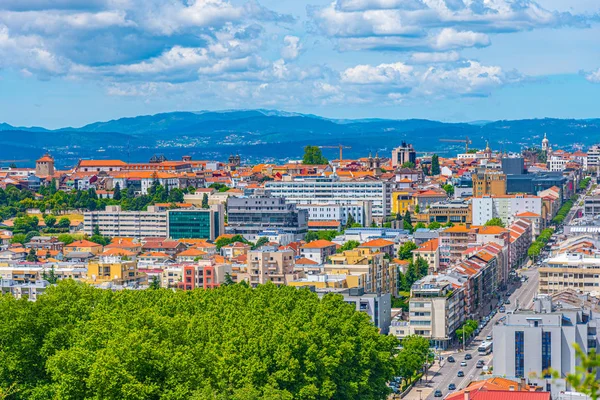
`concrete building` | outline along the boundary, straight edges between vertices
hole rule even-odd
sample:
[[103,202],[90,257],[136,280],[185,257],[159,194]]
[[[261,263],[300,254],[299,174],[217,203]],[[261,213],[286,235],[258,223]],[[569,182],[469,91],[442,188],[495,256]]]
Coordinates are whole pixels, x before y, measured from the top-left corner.
[[84,233],[91,236],[96,225],[102,235],[110,237],[132,237],[136,238],[149,237],[167,237],[167,213],[163,211],[157,211],[154,206],[149,206],[147,211],[124,211],[117,204],[112,206],[106,206],[105,211],[90,211],[84,213]]
[[413,261],[416,261],[420,257],[424,259],[428,262],[429,266],[429,272],[432,273],[438,272],[440,264],[439,249],[439,239],[435,238],[424,243],[418,248],[413,251]]
[[536,196],[520,194],[514,195],[477,197],[472,199],[472,211],[473,225],[483,225],[492,218],[500,218],[506,227],[515,222],[517,214],[528,212],[534,213],[542,215],[542,199]]
[[307,210],[309,222],[314,221],[340,221],[342,225],[346,225],[350,216],[355,222],[364,226],[368,226],[372,223],[371,201],[357,201],[350,204],[334,204],[326,202],[319,204],[297,204],[296,208],[300,210]]
[[566,166],[569,161],[568,159],[553,155],[554,156],[550,156],[547,162],[549,171],[554,172],[561,172],[565,170]]
[[35,175],[38,177],[44,177],[53,176],[55,172],[54,164],[54,160],[52,156],[47,152],[45,155],[36,161]]
[[439,260],[440,268],[443,269],[456,261],[460,260],[463,256],[464,251],[466,251],[469,246],[471,240],[470,233],[470,229],[462,225],[458,225],[445,229],[439,233]]
[[197,288],[208,289],[213,289],[218,287],[224,282],[226,274],[231,274],[232,270],[232,266],[229,264],[217,264],[212,260],[201,260],[196,263],[182,266],[181,269],[182,282],[177,282],[177,288],[184,290],[193,290]]
[[300,204],[319,204],[325,202],[336,204],[351,204],[357,201],[370,201],[372,205],[372,218],[380,220],[390,215],[391,211],[391,193],[394,186],[394,182],[367,177],[353,180],[341,180],[336,177],[296,178],[292,180],[270,181],[265,183],[265,189],[271,192],[273,196],[286,198],[286,202]]
[[335,255],[337,250],[337,246],[335,243],[325,240],[316,240],[301,246],[301,256],[313,261],[319,264],[323,264],[329,256]]
[[539,293],[546,294],[551,294],[566,289],[571,289],[581,293],[595,293],[600,296],[600,255],[587,256],[582,253],[562,253],[549,259],[538,269],[539,279]]
[[505,195],[507,187],[506,184],[507,180],[507,176],[501,171],[490,169],[481,169],[472,175],[473,185],[473,196],[477,197],[488,196],[492,195],[497,196]]
[[600,196],[590,196],[585,198],[584,203],[584,217],[593,218],[600,215]]
[[246,268],[244,272],[238,274],[238,283],[242,280],[246,280],[250,286],[255,287],[260,284],[271,282],[278,286],[283,285],[293,281],[298,278],[298,273],[294,271],[294,252],[290,250],[266,251],[256,250],[248,253]]
[[[550,390],[554,396],[567,389],[564,378],[566,374],[574,372],[578,363],[573,345],[575,342],[585,354],[592,348],[597,348],[599,343],[597,333],[598,316],[595,311],[580,306],[581,301],[577,300],[575,305],[561,297],[558,301],[547,295],[540,295],[534,302],[533,310],[519,310],[508,314],[500,324],[494,326],[494,355],[493,362],[494,374],[511,378],[526,378],[532,383]],[[546,371],[550,368],[557,372],[559,378],[552,378]]]
[[208,209],[195,208],[187,209],[175,209],[167,211],[167,234],[169,238],[176,239],[198,239],[215,240],[221,235],[225,233],[224,224],[224,207],[220,204],[213,205]]
[[522,175],[526,173],[524,162],[524,157],[502,157],[502,172],[507,175]]
[[392,150],[392,167],[396,168],[408,162],[410,162],[416,165],[416,152],[412,144],[407,144],[406,142],[402,142],[400,146]]
[[600,171],[600,145],[593,145],[588,149],[587,154],[587,166],[589,171],[596,172]]
[[419,214],[416,215],[415,220],[418,222],[423,222],[427,224],[434,222],[438,222],[441,224],[445,224],[449,222],[456,224],[465,224],[470,227],[472,220],[472,206],[470,202],[466,202],[462,200],[451,200],[431,204],[425,209],[421,209]]
[[308,210],[298,210],[295,204],[288,203],[285,198],[279,197],[273,197],[263,193],[247,197],[232,197],[227,200],[227,205],[228,225],[226,229],[227,233],[234,234],[241,234],[248,240],[253,241],[257,240],[261,232],[268,229],[277,229],[294,235],[297,241],[303,239],[308,230]]

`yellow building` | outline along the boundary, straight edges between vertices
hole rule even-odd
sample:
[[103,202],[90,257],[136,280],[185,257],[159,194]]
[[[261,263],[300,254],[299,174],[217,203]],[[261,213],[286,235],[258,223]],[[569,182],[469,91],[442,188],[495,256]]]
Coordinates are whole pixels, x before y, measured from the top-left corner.
[[392,207],[391,212],[397,214],[404,215],[407,210],[408,212],[410,207],[413,203],[413,195],[412,191],[404,190],[396,191],[392,192]]
[[86,282],[92,284],[99,284],[109,282],[121,285],[133,283],[147,283],[147,278],[145,274],[138,272],[137,263],[133,261],[124,261],[117,257],[101,257],[101,260],[88,263],[88,269]]
[[472,174],[473,188],[473,197],[480,197],[490,195],[495,196],[506,195],[506,185],[507,175],[498,170],[484,169],[486,170],[478,170],[476,173]]
[[[327,274],[345,274],[348,287],[363,287],[367,293],[389,293],[395,296],[397,295],[397,268],[396,264],[391,263],[384,257],[385,253],[379,252],[375,252],[369,248],[356,248],[329,257],[330,263],[324,266],[324,272]],[[364,284],[360,285],[358,279],[361,279]],[[360,277],[364,274],[364,278]],[[356,278],[356,282],[352,281]]]
[[103,246],[99,244],[90,241],[84,240],[79,240],[65,246],[63,252],[65,255],[74,252],[87,252],[96,255],[100,254],[103,250]]

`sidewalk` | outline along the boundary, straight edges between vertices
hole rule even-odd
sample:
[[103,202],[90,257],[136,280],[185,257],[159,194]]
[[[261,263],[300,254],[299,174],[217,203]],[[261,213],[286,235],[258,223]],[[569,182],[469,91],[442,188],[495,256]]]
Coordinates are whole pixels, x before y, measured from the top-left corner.
[[409,393],[405,396],[403,400],[424,400],[431,395],[434,389],[431,383],[432,378],[438,373],[441,367],[438,361],[428,370],[427,376],[427,383],[425,380],[425,376],[418,382],[414,384]]

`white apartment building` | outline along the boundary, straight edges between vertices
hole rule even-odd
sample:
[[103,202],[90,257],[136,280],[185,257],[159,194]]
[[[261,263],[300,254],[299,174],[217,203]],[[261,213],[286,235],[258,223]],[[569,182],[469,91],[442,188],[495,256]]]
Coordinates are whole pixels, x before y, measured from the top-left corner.
[[580,253],[561,253],[555,257],[548,259],[546,263],[540,267],[538,271],[539,277],[539,293],[544,294],[551,294],[566,289],[571,289],[581,293],[600,292],[600,260],[597,255],[591,256],[586,256]]
[[548,165],[549,171],[554,172],[560,172],[564,171],[569,160],[563,158],[558,156],[551,156],[549,160],[548,161]]
[[105,211],[93,211],[84,213],[84,233],[89,235],[93,234],[94,227],[97,225],[102,235],[112,237],[166,237],[168,236],[167,225],[167,211],[156,211],[155,207],[149,206],[147,211],[122,211],[120,206],[107,206]]
[[483,225],[492,218],[500,218],[506,227],[510,225],[515,221],[516,214],[531,212],[537,214],[542,215],[542,199],[537,196],[521,194],[514,195],[492,196],[477,197],[472,199],[472,225]]
[[597,171],[599,169],[600,165],[600,145],[594,145],[588,149],[587,156],[587,169],[589,170],[593,170]]
[[273,196],[286,198],[287,203],[304,204],[319,204],[326,202],[331,204],[350,205],[359,201],[370,201],[372,205],[372,217],[380,220],[391,214],[391,193],[394,187],[394,182],[368,179],[350,180],[340,180],[336,177],[330,178],[322,178],[298,178],[287,181],[271,181],[265,183],[265,189],[270,191]]
[[308,215],[309,221],[340,221],[343,225],[347,224],[348,218],[351,215],[355,222],[368,227],[372,220],[371,205],[371,201],[358,201],[351,204],[334,204],[330,203],[314,204],[298,204],[296,208],[308,210]]

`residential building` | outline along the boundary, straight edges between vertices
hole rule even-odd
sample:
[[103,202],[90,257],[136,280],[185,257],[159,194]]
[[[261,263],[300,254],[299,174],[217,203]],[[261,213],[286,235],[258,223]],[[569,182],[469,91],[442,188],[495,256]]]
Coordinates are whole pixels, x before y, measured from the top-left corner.
[[357,201],[349,204],[335,204],[326,202],[319,204],[297,204],[296,207],[299,211],[304,209],[308,211],[308,218],[309,222],[324,221],[339,221],[342,225],[346,225],[350,216],[357,223],[363,226],[368,226],[372,223],[371,201]]
[[362,280],[364,284],[363,289],[368,293],[389,293],[396,297],[397,293],[397,277],[398,269],[396,264],[391,262],[386,258],[384,253],[378,252],[374,252],[368,248],[357,248],[353,250],[348,250],[338,254],[329,256],[329,263],[324,265],[323,270],[325,273],[330,274],[353,276],[364,274],[364,279]]
[[393,191],[391,195],[392,199],[391,212],[403,216],[408,210],[410,213],[410,209],[413,205],[413,190],[408,189]]
[[500,218],[506,227],[514,222],[517,214],[528,212],[536,213],[542,215],[542,199],[537,196],[522,194],[514,195],[476,197],[472,199],[472,211],[473,225],[483,225],[493,218]]
[[599,172],[600,170],[600,145],[594,145],[588,149],[587,156],[587,166],[589,171],[595,172]]
[[232,273],[232,266],[228,264],[215,264],[215,262],[211,260],[201,260],[193,264],[185,265],[181,268],[181,282],[177,282],[177,287],[183,290],[193,290],[199,288],[207,290],[219,287],[225,280],[225,276]]
[[281,250],[269,251],[255,250],[248,253],[246,268],[243,273],[238,274],[238,281],[245,280],[253,287],[270,282],[276,285],[286,285],[299,277],[298,273],[294,271],[294,252],[290,250]]
[[30,301],[36,301],[39,295],[43,294],[50,285],[46,280],[37,280],[33,282],[24,283],[11,279],[0,279],[0,295],[10,294],[17,299],[27,299]]
[[521,219],[529,221],[532,225],[532,229],[533,239],[538,237],[545,226],[545,221],[542,217],[542,215],[533,212],[524,212],[516,214],[515,216],[517,219]]
[[600,255],[595,253],[590,256],[580,252],[576,253],[569,253],[565,252],[549,259],[542,265],[538,268],[539,280],[539,293],[544,294],[550,294],[567,289],[571,289],[581,293],[600,292]]
[[561,172],[565,170],[568,162],[569,162],[569,160],[565,158],[558,156],[553,156],[555,155],[551,156],[550,156],[547,162],[549,171],[554,172]]
[[[544,387],[555,395],[567,389],[565,378],[566,374],[572,373],[579,365],[573,345],[577,344],[586,355],[592,348],[598,348],[598,311],[581,307],[582,299],[575,297],[572,303],[565,297],[554,297],[547,295],[539,295],[534,301],[533,310],[518,310],[505,316],[504,320],[494,326],[494,350],[493,367],[495,375],[517,378],[526,378],[535,385]],[[550,368],[556,373],[556,377],[548,372]]]
[[83,253],[91,253],[92,255],[96,255],[100,254],[103,250],[103,246],[99,244],[86,240],[78,240],[64,246],[63,253],[67,255],[72,252]]
[[391,241],[383,239],[374,239],[363,243],[358,247],[363,248],[367,248],[374,252],[380,252],[389,255],[392,259],[395,255],[395,243]]
[[267,194],[262,193],[248,197],[242,197],[238,198],[232,197],[227,200],[227,205],[228,225],[226,231],[231,234],[240,234],[250,241],[258,240],[260,232],[269,229],[277,229],[294,235],[296,240],[303,239],[308,230],[308,210],[298,210],[295,204],[288,203],[285,198],[279,197],[273,197]]
[[87,277],[86,282],[95,285],[109,282],[120,285],[131,285],[147,283],[147,279],[146,275],[139,272],[136,261],[131,261],[129,257],[113,255],[109,255],[101,257],[96,261],[89,261],[88,266]]
[[463,253],[469,247],[470,239],[470,229],[463,225],[456,225],[439,232],[439,265],[442,270],[454,262],[459,260],[463,257]]
[[[511,380],[501,377],[494,377],[480,381],[473,381],[467,385],[464,389],[449,393],[446,397],[446,400],[547,400],[551,400],[551,393],[548,391],[543,391],[544,388],[537,386],[528,384],[525,378],[515,380]],[[585,399],[572,399],[575,400],[587,400]]]
[[335,243],[325,240],[317,240],[304,244],[301,248],[301,256],[313,261],[317,262],[318,264],[322,264],[326,262],[327,258],[335,254],[337,250],[337,246]]
[[420,247],[412,251],[413,257],[413,261],[416,261],[420,257],[427,261],[429,265],[429,272],[432,273],[438,272],[440,265],[440,263],[439,238],[435,238],[423,243]]
[[454,224],[465,224],[470,227],[472,220],[472,208],[471,203],[458,199],[430,204],[427,208],[421,210],[415,217],[417,222],[423,222],[427,224],[434,222],[438,222],[441,224],[453,223]]
[[500,196],[506,194],[507,176],[502,171],[491,169],[481,169],[472,174],[473,186],[473,197],[492,196]]
[[119,205],[106,206],[105,211],[89,211],[84,213],[84,233],[91,236],[97,226],[102,235],[110,237],[131,237],[135,238],[154,237],[159,237],[163,238],[167,237],[167,211],[158,211],[154,206],[148,206],[147,211],[123,211]]
[[590,196],[585,198],[584,203],[584,216],[589,218],[593,218],[599,216],[600,216],[600,196],[594,195],[596,196]]
[[406,163],[410,162],[414,165],[416,165],[416,152],[412,144],[407,144],[406,142],[402,142],[400,146],[392,150],[392,167],[395,168],[401,166]]
[[358,178],[353,180],[342,180],[337,177],[329,177],[309,178],[299,177],[292,180],[272,181],[265,182],[265,189],[270,191],[273,196],[285,198],[287,202],[301,204],[319,204],[325,202],[337,204],[351,204],[357,201],[370,201],[372,205],[372,218],[381,220],[391,214],[391,193],[395,183],[389,180],[381,180],[371,177]]
[[528,250],[532,243],[533,239],[533,231],[531,222],[521,219],[516,221],[509,227],[510,237],[509,264],[511,268],[520,268],[528,259]]
[[429,207],[435,203],[443,202],[448,199],[446,192],[442,190],[427,190],[423,191],[420,191],[413,194],[413,202],[415,206],[419,206],[419,210],[425,210]]

